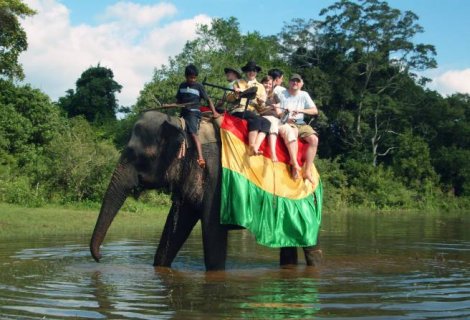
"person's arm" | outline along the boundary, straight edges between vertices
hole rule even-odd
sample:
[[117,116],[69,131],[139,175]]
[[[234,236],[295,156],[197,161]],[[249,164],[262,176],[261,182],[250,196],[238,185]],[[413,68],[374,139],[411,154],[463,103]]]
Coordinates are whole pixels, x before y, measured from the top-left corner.
[[216,110],[212,101],[207,94],[202,85],[200,85],[200,89],[201,95],[204,100],[208,102],[210,108],[213,114],[213,117],[216,118],[220,117],[220,115]]
[[301,110],[295,111],[298,113],[302,113],[308,115],[313,116],[318,114],[318,110],[315,104],[312,105],[314,106],[311,106],[308,108]]
[[211,99],[208,96],[208,100],[209,106],[213,114],[213,117],[216,118],[220,117],[220,114],[217,112]]
[[318,110],[315,104],[308,93],[305,92],[305,102],[304,109],[302,110],[297,110],[296,113],[301,113],[312,116],[318,115]]

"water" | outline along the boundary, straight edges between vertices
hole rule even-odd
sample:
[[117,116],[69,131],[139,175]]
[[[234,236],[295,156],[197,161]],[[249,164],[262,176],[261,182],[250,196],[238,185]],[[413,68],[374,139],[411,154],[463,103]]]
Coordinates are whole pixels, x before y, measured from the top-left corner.
[[231,231],[230,236],[227,272],[204,272],[200,233],[192,235],[178,256],[172,269],[154,269],[152,264],[157,242],[155,234],[143,234],[136,238],[129,238],[124,235],[113,235],[105,240],[102,263],[95,263],[89,255],[88,238],[47,238],[24,241],[17,239],[0,243],[0,319],[272,319],[314,319],[331,318],[342,319],[356,317],[363,319],[470,319],[470,214],[396,214],[382,215],[325,215],[321,234],[325,260],[321,268],[307,268],[302,260],[298,267],[281,268],[277,265],[278,250],[258,246],[247,231]]

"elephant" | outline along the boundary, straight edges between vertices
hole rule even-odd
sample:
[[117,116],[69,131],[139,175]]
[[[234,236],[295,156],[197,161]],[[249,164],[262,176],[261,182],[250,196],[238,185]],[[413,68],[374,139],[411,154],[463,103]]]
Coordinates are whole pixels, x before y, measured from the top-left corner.
[[[111,180],[105,193],[90,243],[91,256],[99,263],[101,257],[100,247],[114,218],[128,196],[138,197],[142,191],[154,189],[170,192],[172,203],[153,262],[153,266],[169,267],[197,222],[201,219],[205,270],[225,270],[228,232],[231,226],[221,225],[219,214],[220,209],[221,161],[221,150],[220,138],[202,145],[203,156],[206,161],[206,167],[202,168],[198,165],[196,148],[190,145],[182,158],[178,157],[182,143],[190,143],[192,139],[186,139],[180,118],[152,110],[143,113],[134,125],[131,137],[123,151],[111,177]],[[297,248],[281,248],[280,264],[297,264]],[[319,251],[317,247],[304,248],[307,265],[316,265]],[[216,136],[219,130],[215,130]]]

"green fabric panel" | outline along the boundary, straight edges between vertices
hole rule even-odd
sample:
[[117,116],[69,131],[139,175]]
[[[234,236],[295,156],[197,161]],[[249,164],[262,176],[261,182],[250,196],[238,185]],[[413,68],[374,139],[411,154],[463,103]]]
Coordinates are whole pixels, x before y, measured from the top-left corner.
[[321,221],[322,201],[322,186],[321,181],[313,194],[303,199],[296,200],[275,196],[261,189],[241,175],[226,168],[223,168],[222,176],[221,223],[239,225],[244,227],[254,234],[258,243],[270,247],[296,247],[311,246],[316,244]]

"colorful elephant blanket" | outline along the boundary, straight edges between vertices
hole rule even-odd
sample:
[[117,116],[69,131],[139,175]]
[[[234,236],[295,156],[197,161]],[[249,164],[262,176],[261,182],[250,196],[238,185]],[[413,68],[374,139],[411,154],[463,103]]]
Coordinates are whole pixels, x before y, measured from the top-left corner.
[[[222,148],[222,178],[221,223],[226,224],[243,226],[253,233],[258,243],[270,247],[294,247],[311,246],[316,244],[321,221],[322,201],[322,185],[317,169],[313,167],[314,184],[300,179],[293,179],[290,174],[289,165],[289,155],[282,139],[278,138],[276,150],[279,163],[271,160],[267,138],[259,150],[263,152],[262,156],[248,156],[248,134],[246,121],[226,114],[220,128]],[[302,156],[307,145],[299,141],[299,164],[303,164]]]

